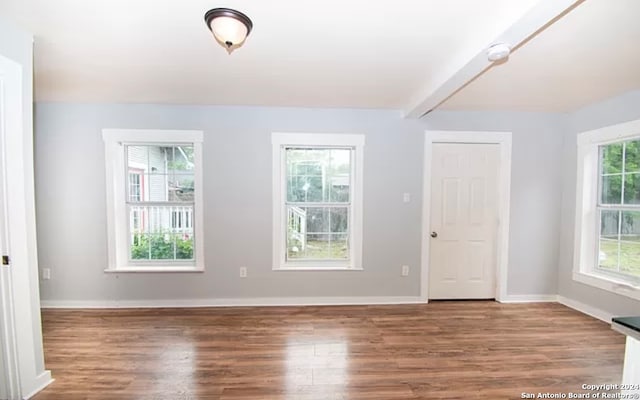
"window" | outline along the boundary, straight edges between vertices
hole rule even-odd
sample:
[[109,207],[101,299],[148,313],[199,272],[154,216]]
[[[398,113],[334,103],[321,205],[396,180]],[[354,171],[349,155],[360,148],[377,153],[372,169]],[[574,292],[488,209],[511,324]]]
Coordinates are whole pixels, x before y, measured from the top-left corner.
[[640,140],[628,140],[599,146],[600,161],[599,166],[599,175],[600,179],[597,212],[598,211],[600,228],[598,262],[597,267],[604,272],[619,274],[628,279],[640,280]]
[[640,120],[582,133],[578,137],[578,177],[576,219],[576,249],[574,271],[574,279],[578,281],[631,297],[640,299]]
[[274,224],[273,245],[274,269],[361,269],[362,237],[362,175],[364,136],[341,134],[284,134],[274,133],[272,137],[273,149],[273,185],[274,201],[273,220]]
[[201,208],[202,198],[201,145],[203,133],[196,131],[110,130],[102,130],[106,148],[109,248],[109,271],[199,271],[203,269]]

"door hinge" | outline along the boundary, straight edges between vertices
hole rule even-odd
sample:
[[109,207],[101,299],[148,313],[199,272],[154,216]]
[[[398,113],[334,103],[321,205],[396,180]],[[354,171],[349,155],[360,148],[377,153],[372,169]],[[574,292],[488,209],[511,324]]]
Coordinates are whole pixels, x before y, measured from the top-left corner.
[[9,265],[10,263],[10,257],[7,255],[3,255],[2,258],[2,265]]

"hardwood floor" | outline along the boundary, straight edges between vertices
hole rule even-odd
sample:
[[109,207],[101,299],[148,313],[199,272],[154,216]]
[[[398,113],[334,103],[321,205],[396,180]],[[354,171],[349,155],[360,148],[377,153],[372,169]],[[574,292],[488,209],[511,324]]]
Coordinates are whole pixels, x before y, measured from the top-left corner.
[[109,310],[43,310],[43,323],[46,364],[57,381],[36,396],[34,400],[119,399],[293,400],[340,399],[521,399],[523,393],[590,393],[580,388],[584,384],[620,383],[624,351],[624,337],[610,329],[609,325],[555,303],[527,304],[500,304],[493,302],[433,302],[427,305],[237,308]]

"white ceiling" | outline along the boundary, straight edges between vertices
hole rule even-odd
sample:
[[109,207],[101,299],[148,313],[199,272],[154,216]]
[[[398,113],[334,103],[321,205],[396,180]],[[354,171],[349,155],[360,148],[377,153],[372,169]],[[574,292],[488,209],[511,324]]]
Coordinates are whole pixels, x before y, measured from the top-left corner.
[[[13,21],[34,34],[36,99],[40,101],[111,102],[377,108],[404,109],[431,77],[444,75],[457,55],[482,49],[541,0],[273,0],[267,1],[231,0],[221,3],[199,0],[1,0],[0,16]],[[640,87],[640,59],[637,48],[640,41],[640,24],[635,24],[634,16],[640,15],[640,0],[589,0],[515,52],[508,63],[490,70],[442,105],[446,108],[485,109],[491,108],[565,111],[596,99]],[[231,7],[248,14],[254,22],[254,29],[244,46],[230,56],[217,44],[203,22],[204,12],[214,7]]]

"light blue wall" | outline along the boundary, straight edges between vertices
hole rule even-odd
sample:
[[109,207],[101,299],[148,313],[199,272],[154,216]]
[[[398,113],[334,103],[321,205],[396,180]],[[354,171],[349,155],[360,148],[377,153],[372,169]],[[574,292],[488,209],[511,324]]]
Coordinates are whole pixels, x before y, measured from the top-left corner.
[[[52,268],[52,279],[41,283],[43,299],[68,300],[208,299],[212,298],[330,296],[419,296],[422,136],[419,122],[403,120],[398,112],[355,110],[326,110],[236,107],[197,107],[191,106],[38,104],[36,110],[38,144],[36,149],[39,228],[41,267]],[[106,274],[105,168],[101,132],[103,128],[199,129],[204,131],[204,217],[206,272],[202,274]],[[271,134],[276,132],[362,133],[366,135],[364,167],[364,271],[315,272],[311,271],[275,272],[271,270]],[[413,269],[409,277],[401,278],[400,269],[404,263]],[[401,201],[404,191],[413,194],[413,202],[406,204]],[[238,271],[240,266],[248,267],[248,277],[240,280]]]
[[628,121],[640,119],[640,91],[634,91],[578,110],[567,117],[566,129],[564,129],[563,162],[562,168],[563,174],[560,248],[558,274],[558,289],[560,295],[614,315],[636,315],[640,313],[640,302],[627,297],[618,295],[587,285],[572,280],[573,260],[574,230],[576,195],[577,148],[576,137],[578,133]]
[[[508,293],[520,295],[556,294],[556,276],[559,209],[559,180],[561,136],[557,129],[559,116],[541,114],[436,112],[421,120],[408,120],[395,111],[241,107],[102,104],[36,104],[36,172],[40,267],[53,269],[51,280],[41,282],[42,299],[65,301],[147,300],[326,296],[419,296],[419,282],[424,130],[429,129],[503,130],[513,132],[513,168],[511,228]],[[104,128],[200,129],[204,131],[204,172],[206,272],[202,274],[105,274],[107,254],[106,245],[104,154],[100,131]],[[364,271],[335,272],[271,271],[271,133],[275,132],[361,133],[366,135],[364,170]],[[410,277],[402,278],[399,270],[403,264],[411,266]],[[238,273],[239,266],[248,266],[248,277],[240,280]],[[403,192],[413,195],[410,203],[402,203]]]

